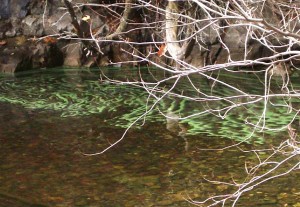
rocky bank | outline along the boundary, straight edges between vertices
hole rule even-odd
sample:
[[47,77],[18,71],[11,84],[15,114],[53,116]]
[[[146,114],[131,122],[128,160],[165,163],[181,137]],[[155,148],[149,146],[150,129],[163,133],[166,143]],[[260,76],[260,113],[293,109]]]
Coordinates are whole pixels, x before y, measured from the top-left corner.
[[[158,58],[155,54],[158,50],[157,46],[149,45],[133,46],[115,42],[101,45],[101,53],[96,56],[90,53],[82,42],[76,39],[76,33],[72,24],[72,20],[65,4],[60,0],[1,0],[0,9],[0,72],[9,73],[13,73],[25,70],[44,68],[50,68],[60,66],[87,67],[112,65],[117,66],[128,65],[135,66],[137,62],[132,54],[146,54],[147,58],[155,62],[165,62],[164,58]],[[245,41],[248,49],[247,59],[253,59],[273,54],[269,49],[254,41],[247,40],[246,36],[247,32],[246,28],[240,27],[227,29],[223,42],[228,46],[231,53],[231,60],[243,60],[244,56],[240,55],[244,53]],[[103,3],[103,1],[91,0],[72,0],[74,6],[76,2],[78,6],[74,8],[77,19],[81,19],[84,15],[88,14],[92,19],[91,28],[95,33],[104,35],[116,29],[117,25],[116,20],[110,17],[104,7],[97,7],[87,6],[79,3]],[[220,50],[220,44],[209,46],[210,52],[203,51],[198,47],[193,47],[185,61],[197,67],[203,66],[208,59],[215,59],[212,63],[223,63],[228,61],[228,52],[225,50]],[[151,41],[151,33],[145,29],[139,29],[129,33],[122,37],[125,40],[129,40],[137,42],[147,42]],[[206,41],[213,42],[217,37],[212,28],[207,28],[205,32],[207,36],[202,38]],[[266,19],[273,20],[272,11],[264,11]],[[138,21],[143,21],[140,14],[131,16],[131,19]],[[134,25],[130,27],[126,30],[134,29]],[[162,37],[155,41],[163,41]],[[121,10],[116,12],[123,13],[122,7]]]

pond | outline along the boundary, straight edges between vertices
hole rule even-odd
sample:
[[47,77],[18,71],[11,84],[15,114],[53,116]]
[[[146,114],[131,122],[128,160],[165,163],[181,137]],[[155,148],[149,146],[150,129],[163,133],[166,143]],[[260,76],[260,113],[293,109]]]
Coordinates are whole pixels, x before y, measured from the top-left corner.
[[[98,79],[102,73],[113,79],[134,80],[140,76],[141,71],[130,69],[112,69],[97,70],[55,69],[29,73],[16,76],[0,75],[0,206],[57,206],[122,207],[159,206],[176,207],[195,206],[187,200],[200,201],[215,195],[224,195],[234,192],[236,186],[228,186],[224,182],[241,182],[248,176],[245,167],[246,163],[250,165],[258,162],[257,157],[267,157],[269,151],[249,152],[254,149],[264,149],[277,145],[289,135],[286,129],[271,131],[253,131],[253,126],[245,124],[245,120],[254,122],[259,119],[256,115],[262,113],[262,103],[249,105],[231,110],[223,120],[212,112],[180,120],[175,117],[189,116],[207,108],[226,107],[227,100],[200,104],[194,101],[167,96],[159,102],[145,118],[136,121],[155,100],[151,99],[143,88],[122,84],[113,84]],[[299,171],[293,171],[287,175],[271,180],[243,194],[235,206],[300,206],[300,187],[296,181],[300,179]],[[284,100],[273,100],[277,104],[267,113],[265,125],[271,128],[279,128],[288,124],[297,112],[287,113],[286,106],[279,104]],[[261,77],[236,75],[231,74],[218,77],[240,86],[244,91],[256,93],[264,90],[263,84],[258,84]],[[222,86],[211,87],[210,82],[194,79],[199,82],[201,90],[212,95],[233,93]],[[167,75],[155,69],[145,70],[142,75],[144,80],[150,80]],[[87,155],[100,152],[124,136],[119,143],[102,154],[91,156]],[[176,89],[194,93],[183,80]],[[237,147],[223,148],[243,140],[251,135],[251,137]],[[300,160],[298,156],[293,160],[289,160],[288,166]],[[126,129],[133,121],[137,122],[127,132]],[[295,98],[290,101],[297,106],[299,101]],[[224,183],[214,183],[209,180],[216,180]],[[228,201],[225,206],[229,206],[233,203]],[[294,85],[295,90],[300,86]]]

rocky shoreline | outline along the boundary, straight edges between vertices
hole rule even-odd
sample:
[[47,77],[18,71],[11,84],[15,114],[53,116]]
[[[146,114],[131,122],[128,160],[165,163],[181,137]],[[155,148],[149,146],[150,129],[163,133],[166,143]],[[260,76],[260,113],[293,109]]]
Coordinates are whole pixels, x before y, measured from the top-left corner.
[[[60,0],[2,0],[0,7],[0,72],[5,73],[13,73],[26,70],[44,68],[49,68],[61,66],[83,67],[104,66],[110,65],[115,66],[135,66],[147,63],[147,61],[136,61],[136,56],[142,54],[146,60],[167,65],[172,63],[163,57],[159,57],[157,54],[159,44],[151,44],[151,31],[141,28],[135,28],[135,21],[142,25],[143,19],[142,15],[136,11],[130,17],[133,24],[128,26],[127,31],[132,30],[121,37],[118,37],[120,41],[101,43],[101,52],[96,55],[88,55],[90,51],[86,51],[84,41],[80,41],[76,35],[72,19],[65,4]],[[192,47],[184,61],[196,67],[201,67],[207,64],[207,59],[211,60],[209,64],[221,63],[225,63],[229,61],[241,61],[245,58],[243,54],[247,43],[247,59],[254,59],[271,55],[275,52],[257,42],[250,40],[245,44],[247,29],[242,27],[236,28],[233,27],[226,30],[223,40],[230,52],[224,50],[220,44],[213,44],[214,40],[218,38],[216,34],[207,30],[207,37],[203,37],[203,41],[210,42],[207,46],[209,49],[201,50],[201,47]],[[107,13],[107,8],[103,6],[87,6],[87,3],[94,3],[99,5],[102,1],[92,0],[87,1],[79,0],[73,0],[75,14],[79,20],[87,14],[92,18],[91,30],[104,37],[116,30],[121,20],[114,17],[110,17]],[[271,11],[264,11],[267,19],[273,19]],[[144,43],[140,45],[134,45],[126,44],[127,39],[131,42]],[[163,36],[159,36],[155,41],[160,42],[164,41]],[[125,12],[124,8],[120,8],[119,14]],[[293,64],[298,65],[298,59]],[[275,41],[281,42],[283,40],[279,39]],[[165,19],[162,15],[161,20]],[[145,42],[149,42],[148,46]]]
[[[65,35],[62,39],[59,34],[65,33],[74,34],[74,29],[71,23],[71,19],[62,2],[57,0],[40,1],[38,0],[5,0],[0,7],[0,72],[9,73],[13,73],[25,70],[44,68],[50,68],[64,65],[67,66],[79,67],[84,66],[88,67],[96,64],[95,58],[88,60],[82,52],[83,47],[80,41],[68,39]],[[93,20],[93,26],[98,27],[105,24],[100,19],[95,17]],[[78,9],[78,16],[83,15],[84,9]]]

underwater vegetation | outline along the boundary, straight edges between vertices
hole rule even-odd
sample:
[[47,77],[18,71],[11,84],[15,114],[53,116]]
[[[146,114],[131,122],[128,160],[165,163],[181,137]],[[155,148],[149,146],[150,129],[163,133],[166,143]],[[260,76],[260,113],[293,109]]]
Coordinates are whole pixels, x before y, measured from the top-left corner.
[[[104,115],[106,124],[115,127],[126,128],[139,117],[155,103],[154,99],[149,98],[148,94],[144,89],[126,85],[116,85],[98,81],[99,77],[98,73],[93,74],[89,73],[83,73],[79,70],[61,70],[58,72],[52,72],[36,73],[15,77],[0,76],[0,101],[23,106],[25,108],[42,112],[44,110],[52,110],[60,116],[66,118],[74,116],[88,116],[94,114]],[[179,119],[177,124],[183,124],[186,128],[185,135],[193,135],[204,133],[210,136],[216,136],[241,141],[251,135],[253,140],[259,143],[264,142],[263,134],[271,134],[278,131],[269,131],[259,132],[259,129],[254,130],[253,126],[245,123],[247,122],[256,123],[260,118],[264,106],[262,102],[258,102],[254,104],[249,104],[232,110],[223,118],[210,112],[185,119]],[[157,122],[166,123],[166,117],[161,114],[166,114],[170,112],[178,117],[183,117],[198,113],[204,110],[226,107],[229,103],[225,101],[205,102],[198,102],[166,96],[159,102],[155,106],[147,115],[145,119],[146,122]],[[265,126],[269,128],[277,128],[287,125],[296,114],[293,112],[288,112],[286,105],[283,104],[285,100],[279,99],[273,101],[273,105],[267,110],[265,118]],[[230,89],[223,87],[216,87],[213,91],[210,87],[202,85],[201,89],[203,93],[221,96],[226,96],[234,93]],[[181,84],[182,89],[187,93],[193,93],[192,89],[187,85]],[[142,127],[144,119],[140,119],[134,127]],[[263,89],[253,88],[255,92]],[[237,103],[246,100],[236,100]],[[297,103],[298,99],[292,100]]]

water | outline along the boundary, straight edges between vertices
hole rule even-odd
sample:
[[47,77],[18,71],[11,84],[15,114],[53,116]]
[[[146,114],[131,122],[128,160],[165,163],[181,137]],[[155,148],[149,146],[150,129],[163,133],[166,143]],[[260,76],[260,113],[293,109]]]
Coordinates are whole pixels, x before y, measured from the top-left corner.
[[[121,85],[113,85],[99,82],[99,71],[55,70],[56,71],[29,74],[18,77],[1,77],[0,114],[0,184],[0,206],[33,206],[37,204],[44,206],[123,206],[171,206],[194,206],[185,199],[203,200],[209,196],[233,192],[236,188],[221,184],[212,184],[206,179],[227,182],[240,182],[246,177],[245,162],[249,165],[257,163],[256,155],[252,153],[245,153],[236,148],[206,151],[200,149],[220,149],[242,139],[251,132],[251,127],[243,125],[245,116],[251,116],[250,112],[243,114],[239,111],[232,111],[226,120],[221,120],[217,117],[208,115],[181,121],[172,125],[172,121],[166,119],[156,110],[147,117],[145,123],[141,121],[131,129],[120,143],[103,154],[95,156],[85,156],[84,153],[95,153],[101,151],[120,138],[128,125],[144,112],[147,95],[144,90]],[[299,179],[299,173],[295,171],[288,175],[268,182],[242,196],[237,206],[297,206],[300,202],[300,187],[295,181]],[[283,137],[287,137],[287,132],[285,130],[275,133],[255,133],[252,139],[240,146],[243,150],[262,149],[280,143]],[[160,110],[172,116],[196,110],[192,102],[176,100],[168,96],[158,106]],[[267,122],[271,127],[286,123],[288,119],[281,119],[278,124],[278,113],[285,107],[275,107]],[[133,78],[137,76],[130,70],[125,78],[123,70],[122,79]],[[120,78],[120,73],[109,72],[109,77]],[[260,91],[263,87],[257,86],[250,90]],[[221,93],[231,93],[225,89]],[[258,109],[257,105],[249,109]],[[269,154],[259,153],[263,157]],[[296,160],[291,160],[290,165]]]

